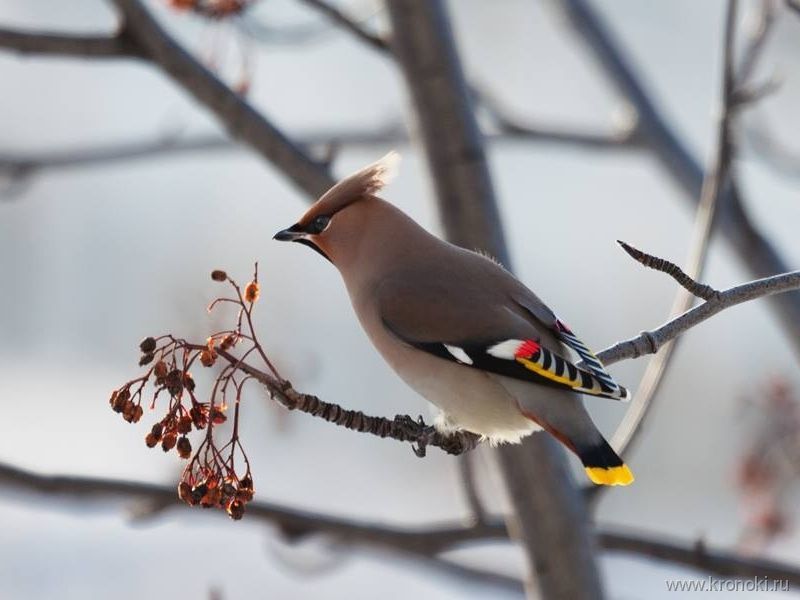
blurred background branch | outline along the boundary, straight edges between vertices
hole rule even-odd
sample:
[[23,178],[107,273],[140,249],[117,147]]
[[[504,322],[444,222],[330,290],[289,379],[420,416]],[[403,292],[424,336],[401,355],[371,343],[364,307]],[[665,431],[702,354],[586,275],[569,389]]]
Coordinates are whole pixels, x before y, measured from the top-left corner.
[[[316,512],[297,510],[287,506],[257,501],[248,506],[248,518],[273,524],[286,540],[295,543],[311,536],[326,536],[342,545],[374,548],[428,560],[460,547],[508,540],[505,523],[496,518],[466,526],[460,523],[434,523],[413,527],[394,527],[389,525],[335,517]],[[602,528],[597,533],[599,545],[609,552],[624,553],[677,564],[709,573],[739,578],[766,577],[789,581],[792,587],[800,587],[800,569],[779,562],[746,557],[709,548],[701,541],[687,542],[644,534],[633,530]],[[178,500],[173,489],[150,483],[66,475],[41,475],[0,462],[0,483],[5,489],[34,496],[55,496],[69,502],[107,502],[114,499],[126,501],[145,500],[162,509],[155,515],[161,517],[164,510],[186,508]],[[476,576],[468,567],[456,564],[467,569],[462,575],[468,578]],[[501,586],[509,589],[509,581],[503,578]],[[494,573],[487,573],[488,580],[492,582]],[[218,513],[202,511],[204,516]]]
[[24,55],[44,55],[77,58],[145,58],[142,50],[126,36],[124,32],[112,36],[100,35],[68,35],[45,32],[29,32],[0,28],[0,48]]

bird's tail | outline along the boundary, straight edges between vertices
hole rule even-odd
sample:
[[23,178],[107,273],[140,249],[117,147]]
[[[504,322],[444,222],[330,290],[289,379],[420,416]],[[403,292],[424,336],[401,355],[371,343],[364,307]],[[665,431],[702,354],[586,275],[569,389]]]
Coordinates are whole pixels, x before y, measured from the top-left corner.
[[634,476],[629,468],[601,435],[594,444],[576,448],[576,452],[581,461],[590,480],[594,483],[600,485],[628,485],[634,481]]

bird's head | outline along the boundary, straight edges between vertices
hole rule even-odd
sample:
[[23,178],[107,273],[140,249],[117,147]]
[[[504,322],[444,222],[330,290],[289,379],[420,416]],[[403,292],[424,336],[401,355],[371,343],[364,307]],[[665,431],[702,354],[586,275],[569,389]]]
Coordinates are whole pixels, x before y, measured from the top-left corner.
[[391,152],[378,161],[341,180],[320,197],[296,223],[274,235],[274,240],[297,242],[310,247],[338,266],[359,246],[358,241],[365,229],[369,202],[386,185],[393,175],[399,159],[399,154]]

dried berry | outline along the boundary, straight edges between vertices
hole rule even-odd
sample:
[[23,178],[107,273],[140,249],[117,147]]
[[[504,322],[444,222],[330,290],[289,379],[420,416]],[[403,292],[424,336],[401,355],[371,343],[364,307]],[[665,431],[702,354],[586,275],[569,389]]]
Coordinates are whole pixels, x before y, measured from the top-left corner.
[[194,504],[198,504],[206,494],[208,491],[208,485],[204,483],[195,486],[192,490],[192,499]]
[[152,353],[147,353],[142,356],[139,361],[139,366],[144,366],[150,363],[154,358],[154,354]]
[[222,282],[227,279],[227,275],[225,271],[221,270],[213,270],[211,274],[212,281],[213,280],[218,282]]
[[146,437],[146,443],[148,447],[152,448],[160,442],[162,438],[163,427],[161,423],[157,423],[153,425],[150,433]]
[[174,448],[177,442],[177,435],[174,431],[169,431],[164,435],[161,443],[163,452],[167,452]]
[[154,352],[156,348],[156,340],[152,337],[147,337],[140,343],[139,347],[141,352],[146,354]]
[[178,488],[178,495],[180,499],[188,504],[192,505],[192,489],[190,484],[184,481],[180,481]]
[[191,456],[192,448],[191,444],[189,440],[186,436],[183,436],[178,439],[177,444],[177,451],[181,459],[187,459]]
[[219,505],[222,497],[222,493],[219,487],[209,487],[208,491],[203,497],[200,502],[201,506],[205,508],[210,508]]
[[191,374],[188,371],[183,373],[183,380],[182,382],[184,387],[191,392],[195,389],[196,385]]
[[235,345],[238,341],[238,336],[232,333],[225,337],[220,345],[221,350],[225,351],[229,349]]
[[136,404],[131,400],[126,400],[124,407],[122,412],[124,420],[130,423],[137,421],[137,414],[140,419],[141,415],[137,410],[142,408]]
[[165,383],[169,393],[173,396],[179,396],[183,390],[183,374],[179,369],[174,369],[168,373],[165,379]]
[[200,360],[201,364],[205,367],[209,367],[213,366],[217,356],[217,354],[214,350],[210,350],[206,349],[200,353]]
[[254,281],[250,281],[247,285],[244,292],[244,298],[247,302],[252,303],[256,302],[259,298],[260,294],[260,287],[258,283]]
[[211,409],[210,418],[211,422],[215,425],[223,424],[227,419],[226,415],[221,408],[215,406]]
[[187,434],[191,432],[193,421],[190,415],[183,415],[178,421],[176,427],[178,433],[183,434]]
[[157,378],[162,379],[166,378],[168,372],[168,368],[166,364],[163,360],[159,360],[155,365],[153,369],[153,373]]
[[239,500],[234,500],[227,506],[227,511],[232,520],[240,520],[244,516],[245,508],[245,503]]
[[208,411],[206,406],[199,404],[197,404],[190,409],[189,414],[195,427],[199,430],[205,428],[208,423]]
[[111,396],[110,401],[112,408],[115,412],[119,413],[123,412],[124,408],[129,397],[129,394],[124,394],[118,391],[114,391]]

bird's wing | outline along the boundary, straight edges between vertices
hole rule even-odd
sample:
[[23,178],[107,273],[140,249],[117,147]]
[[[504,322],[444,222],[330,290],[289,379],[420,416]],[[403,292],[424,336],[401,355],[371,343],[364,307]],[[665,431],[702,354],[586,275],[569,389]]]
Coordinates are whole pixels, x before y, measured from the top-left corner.
[[[575,334],[564,322],[557,318],[551,310],[535,296],[527,290],[513,295],[513,299],[534,317],[541,322],[554,334],[556,338],[578,354],[589,371],[608,388],[612,389],[621,387],[607,371],[601,362],[589,348]],[[619,397],[625,399],[627,395]]]
[[628,390],[618,385],[610,386],[589,371],[576,367],[573,363],[534,340],[528,339],[505,339],[488,343],[464,342],[456,343],[418,342],[406,341],[416,347],[439,357],[457,362],[464,365],[513,378],[594,396],[616,399],[626,399]]
[[615,383],[609,384],[589,370],[581,369],[544,344],[556,346],[551,339],[560,338],[546,323],[539,329],[508,296],[477,287],[474,278],[467,277],[455,279],[451,273],[449,277],[397,277],[385,279],[376,291],[381,320],[388,330],[405,343],[443,359],[503,376],[590,395],[619,399],[627,398],[627,390]]

